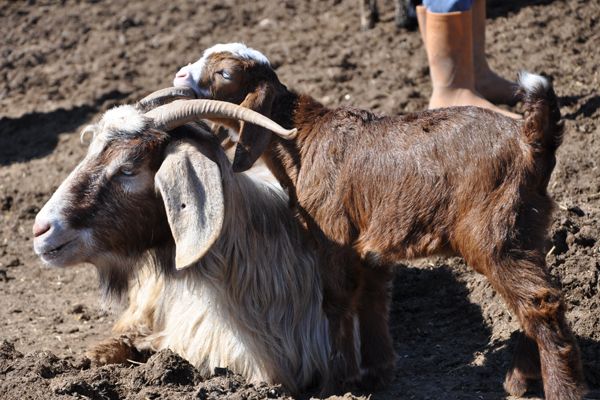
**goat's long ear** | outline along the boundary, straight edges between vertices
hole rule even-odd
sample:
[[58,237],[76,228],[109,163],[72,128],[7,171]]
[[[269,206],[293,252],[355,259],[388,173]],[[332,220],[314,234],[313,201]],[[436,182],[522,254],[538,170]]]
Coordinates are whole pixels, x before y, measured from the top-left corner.
[[[271,139],[271,131],[253,124],[245,122],[241,122],[241,126],[239,140],[236,147],[233,165],[234,172],[242,172],[249,169],[266,149]],[[253,92],[249,93],[240,105],[260,113],[270,118],[275,92],[270,82],[261,82]]]
[[224,204],[223,189],[220,170],[217,164],[202,153],[201,149],[192,143],[183,140],[170,144],[166,151],[166,156],[161,166],[155,176],[155,184],[163,199],[169,224],[176,246],[176,268],[179,270],[190,266],[202,258],[219,236],[222,228],[224,216]]

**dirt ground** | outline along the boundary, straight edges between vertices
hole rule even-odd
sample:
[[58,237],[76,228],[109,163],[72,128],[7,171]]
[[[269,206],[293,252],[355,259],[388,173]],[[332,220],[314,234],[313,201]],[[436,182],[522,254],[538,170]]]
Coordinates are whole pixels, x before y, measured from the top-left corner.
[[[94,267],[86,266],[62,269],[44,268],[32,252],[31,228],[35,214],[86,151],[77,132],[111,105],[131,102],[157,88],[169,86],[174,72],[182,65],[196,60],[203,49],[217,42],[242,41],[267,54],[285,84],[300,91],[306,91],[328,105],[350,104],[393,115],[424,109],[431,91],[425,54],[418,33],[395,30],[392,1],[380,1],[382,20],[372,31],[360,32],[357,0],[267,1],[210,0],[206,1],[38,1],[0,2],[0,231],[0,399],[91,398],[95,399],[212,398],[275,398],[283,395],[278,387],[248,385],[240,378],[219,370],[214,378],[201,382],[192,366],[166,350],[142,365],[90,367],[80,355],[88,345],[109,335],[115,312],[100,309]],[[580,344],[592,398],[600,398],[600,171],[599,167],[600,139],[600,3],[595,1],[498,1],[488,3],[488,49],[490,65],[503,75],[514,79],[520,68],[553,76],[567,132],[550,187],[558,206],[552,230],[553,251],[547,256],[552,275],[562,282],[569,318]],[[408,265],[397,270],[391,319],[398,359],[394,382],[386,390],[370,394],[372,399],[504,399],[502,383],[515,339],[516,323],[492,288],[458,259],[434,259]],[[529,397],[542,396],[539,389]]]

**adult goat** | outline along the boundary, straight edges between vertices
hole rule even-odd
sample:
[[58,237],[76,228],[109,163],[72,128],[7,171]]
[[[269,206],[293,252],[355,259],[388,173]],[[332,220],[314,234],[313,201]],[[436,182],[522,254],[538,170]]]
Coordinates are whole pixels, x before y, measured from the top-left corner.
[[170,348],[189,360],[207,377],[217,367],[227,367],[254,382],[263,381],[281,384],[294,394],[326,376],[329,347],[327,321],[322,309],[322,297],[317,253],[294,221],[283,192],[250,176],[232,173],[230,164],[218,142],[204,124],[182,125],[202,117],[242,118],[276,130],[283,130],[264,117],[230,104],[179,100],[155,108],[153,102],[143,101],[140,107],[121,106],[106,112],[100,121],[87,129],[93,136],[87,155],[62,184],[36,217],[34,228],[34,249],[44,262],[59,267],[87,261],[96,266],[103,291],[108,298],[118,299],[129,295],[130,304],[114,328],[117,336],[92,348],[88,354],[96,363],[123,362],[138,350]]

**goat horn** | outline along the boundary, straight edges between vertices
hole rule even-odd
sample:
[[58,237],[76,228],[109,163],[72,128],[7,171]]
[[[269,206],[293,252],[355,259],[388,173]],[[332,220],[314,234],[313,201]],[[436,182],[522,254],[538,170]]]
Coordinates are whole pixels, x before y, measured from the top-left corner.
[[250,109],[231,103],[215,100],[200,99],[196,100],[179,100],[161,106],[147,112],[145,115],[153,119],[157,128],[164,130],[169,130],[195,120],[209,118],[224,118],[240,120],[260,126],[273,132],[284,139],[292,139],[296,137],[297,129],[288,130],[266,117]]
[[179,99],[195,99],[196,96],[192,88],[187,87],[171,87],[167,88],[161,89],[150,94],[138,101],[137,106],[142,110],[146,111]]

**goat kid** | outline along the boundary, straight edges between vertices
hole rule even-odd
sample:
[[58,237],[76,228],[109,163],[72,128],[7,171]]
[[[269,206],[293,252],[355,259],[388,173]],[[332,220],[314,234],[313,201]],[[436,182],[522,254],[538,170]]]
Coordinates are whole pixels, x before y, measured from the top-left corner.
[[[542,378],[547,399],[580,399],[585,389],[578,347],[566,321],[560,290],[552,284],[545,263],[545,242],[554,204],[546,190],[555,162],[555,152],[563,137],[556,97],[550,83],[541,76],[523,73],[520,82],[525,112],[524,121],[516,121],[488,110],[474,107],[455,107],[388,118],[350,107],[328,109],[309,96],[286,89],[263,54],[238,43],[216,45],[206,50],[198,61],[180,69],[174,80],[175,86],[189,86],[197,96],[233,102],[262,113],[283,126],[297,128],[297,136],[277,135],[247,123],[240,127],[233,167],[236,172],[247,170],[263,152],[265,162],[282,185],[287,188],[301,221],[318,241],[329,262],[323,271],[324,305],[329,320],[332,344],[331,371],[326,391],[333,391],[358,378],[360,361],[363,382],[378,384],[379,378],[390,379],[395,356],[388,326],[390,267],[402,260],[439,254],[462,256],[475,270],[485,275],[519,320],[526,337],[518,345],[504,388],[515,396],[526,392],[529,380]],[[361,348],[359,361],[353,347],[353,315],[358,313]]]
[[102,290],[108,300],[119,300],[129,294],[130,305],[113,328],[117,336],[94,347],[88,354],[96,363],[124,362],[141,351],[170,348],[195,364],[205,376],[211,375],[216,367],[227,367],[254,382],[265,381],[282,385],[294,394],[326,375],[329,350],[327,321],[322,310],[322,294],[315,250],[307,242],[294,220],[283,192],[243,174],[233,174],[225,154],[205,125],[179,126],[189,121],[217,113],[195,113],[196,103],[180,101],[144,113],[134,106],[121,106],[106,112],[99,122],[87,129],[93,136],[87,155],[60,186],[36,217],[34,228],[34,250],[46,264],[60,267],[86,262],[96,265]]

